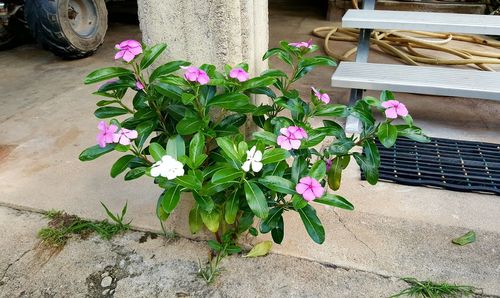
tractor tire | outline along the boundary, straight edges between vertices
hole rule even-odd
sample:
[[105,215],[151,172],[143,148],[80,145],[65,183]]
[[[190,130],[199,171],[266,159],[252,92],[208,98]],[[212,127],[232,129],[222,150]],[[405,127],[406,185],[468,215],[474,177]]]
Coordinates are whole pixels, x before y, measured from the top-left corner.
[[103,42],[107,28],[107,10],[104,0],[26,0],[24,10],[27,23],[33,36],[39,44],[56,55],[68,59],[77,59],[86,57],[92,55]]
[[30,39],[30,35],[28,30],[23,22],[24,16],[21,8],[20,11],[10,18],[7,25],[0,24],[0,50],[8,50],[28,41]]

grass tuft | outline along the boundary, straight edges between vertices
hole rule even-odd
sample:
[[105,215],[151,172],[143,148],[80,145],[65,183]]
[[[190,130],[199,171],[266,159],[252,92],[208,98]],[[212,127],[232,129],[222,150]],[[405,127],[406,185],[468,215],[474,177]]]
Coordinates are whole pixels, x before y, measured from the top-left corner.
[[465,297],[473,295],[479,292],[479,289],[475,287],[467,285],[460,285],[444,283],[435,283],[431,281],[420,281],[414,278],[410,277],[402,278],[402,280],[407,282],[410,286],[399,293],[391,296],[391,298],[403,296],[418,297],[440,298],[443,297]]
[[124,211],[117,222],[114,218],[115,223],[111,223],[106,220],[100,221],[91,221],[82,219],[74,215],[70,215],[62,211],[52,210],[48,211],[44,216],[50,219],[48,226],[41,229],[38,233],[39,238],[41,239],[43,244],[45,244],[56,247],[60,247],[64,246],[72,235],[79,235],[83,237],[94,232],[98,234],[101,238],[109,240],[114,236],[127,230],[130,228],[129,223],[124,223],[123,221],[126,210],[126,206]]

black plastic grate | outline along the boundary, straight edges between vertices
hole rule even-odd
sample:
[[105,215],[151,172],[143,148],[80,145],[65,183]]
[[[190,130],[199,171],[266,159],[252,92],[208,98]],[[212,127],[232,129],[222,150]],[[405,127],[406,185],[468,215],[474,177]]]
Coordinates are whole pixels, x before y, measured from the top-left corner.
[[438,187],[452,190],[474,192],[491,193],[500,195],[500,145],[496,144],[436,138],[432,138],[431,143],[419,143],[403,138],[398,140],[393,148],[387,149],[377,142],[377,146],[381,155],[380,179],[407,185],[417,185]]

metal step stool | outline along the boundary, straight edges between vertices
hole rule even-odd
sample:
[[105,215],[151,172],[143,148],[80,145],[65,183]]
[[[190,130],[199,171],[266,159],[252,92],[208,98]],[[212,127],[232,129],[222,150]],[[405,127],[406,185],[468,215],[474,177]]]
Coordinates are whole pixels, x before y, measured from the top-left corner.
[[[332,87],[352,88],[349,103],[353,104],[362,97],[363,89],[376,90],[387,90],[412,93],[462,97],[495,100],[500,100],[500,73],[437,67],[430,67],[399,65],[390,65],[367,63],[370,43],[370,34],[373,29],[392,30],[416,30],[449,33],[458,33],[500,35],[500,17],[496,16],[441,13],[389,11],[374,11],[375,0],[365,0],[363,10],[349,10],[342,19],[342,26],[346,28],[360,28],[360,38],[355,62],[341,62],[332,77]],[[360,132],[360,120],[349,116],[346,126],[346,130],[352,133]]]

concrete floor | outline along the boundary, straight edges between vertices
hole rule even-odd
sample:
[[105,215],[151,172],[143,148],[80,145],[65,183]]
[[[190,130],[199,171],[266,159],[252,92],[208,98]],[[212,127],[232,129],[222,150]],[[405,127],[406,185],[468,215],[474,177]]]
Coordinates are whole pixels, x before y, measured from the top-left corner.
[[[104,219],[100,200],[116,211],[128,200],[129,216],[137,228],[160,230],[154,211],[159,189],[144,180],[126,182],[108,177],[109,168],[118,155],[107,155],[96,162],[82,163],[77,158],[82,149],[94,144],[97,120],[92,116],[97,98],[91,95],[95,87],[82,85],[83,77],[93,69],[113,64],[113,47],[116,42],[131,38],[141,39],[138,26],[112,24],[103,47],[92,57],[76,61],[63,61],[31,45],[26,45],[7,52],[0,52],[0,61],[5,75],[0,78],[0,158],[0,205],[39,210],[60,209],[87,218]],[[470,284],[483,288],[486,294],[500,295],[500,262],[499,243],[500,229],[498,196],[464,193],[385,183],[372,187],[359,179],[359,170],[351,166],[345,176],[339,193],[355,203],[356,210],[352,212],[319,207],[318,211],[327,232],[327,241],[322,247],[310,241],[297,217],[291,214],[286,221],[286,235],[283,245],[273,247],[275,252],[366,271],[387,276],[412,276]],[[492,142],[500,142],[500,104],[489,101],[404,94],[398,94],[398,99],[406,104],[418,124],[432,136]],[[292,41],[308,40],[310,31],[315,27],[329,25],[317,9],[306,7],[296,9],[271,7],[270,13],[271,47],[283,38]],[[336,102],[346,103],[348,90],[334,90],[329,87],[332,70],[323,68],[315,71],[298,85],[304,95],[312,85],[328,90]],[[477,230],[478,242],[465,247],[456,247],[449,241],[471,229]],[[186,236],[186,215],[181,210],[167,222],[169,227]],[[398,63],[393,59],[376,53],[369,59],[386,63]],[[354,45],[340,42],[338,46],[340,53]]]

